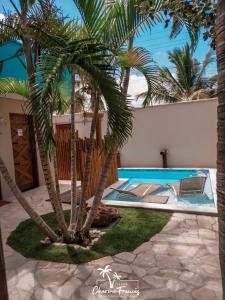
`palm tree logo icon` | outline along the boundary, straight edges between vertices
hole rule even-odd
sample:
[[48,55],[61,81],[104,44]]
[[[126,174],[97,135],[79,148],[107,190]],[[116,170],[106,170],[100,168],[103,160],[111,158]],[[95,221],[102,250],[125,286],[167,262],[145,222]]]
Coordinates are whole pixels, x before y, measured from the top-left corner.
[[106,276],[109,282],[110,288],[113,288],[114,286],[114,284],[116,280],[120,280],[121,278],[122,277],[115,272],[113,274],[111,279],[110,273],[112,272],[112,268],[111,270],[110,265],[106,265],[108,266],[105,266],[105,268],[99,268],[96,270],[100,271],[100,274],[104,279]]

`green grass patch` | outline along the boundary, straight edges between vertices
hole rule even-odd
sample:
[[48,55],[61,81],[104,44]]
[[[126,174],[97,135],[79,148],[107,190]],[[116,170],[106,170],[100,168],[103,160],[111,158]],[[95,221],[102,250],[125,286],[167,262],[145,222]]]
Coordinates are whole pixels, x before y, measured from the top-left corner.
[[[120,208],[119,211],[121,217],[115,225],[108,229],[104,236],[102,236],[98,242],[89,250],[76,250],[73,248],[64,246],[44,245],[39,242],[45,237],[43,235],[31,219],[26,220],[19,224],[9,237],[7,242],[11,247],[26,257],[35,258],[35,259],[77,264],[88,262],[102,257],[115,254],[126,251],[132,251],[144,242],[148,241],[151,237],[160,232],[169,220],[171,215],[170,213],[152,211],[143,209],[125,208]],[[53,229],[58,228],[54,213],[50,213],[42,216],[43,218]],[[69,221],[69,211],[65,211],[66,220]]]

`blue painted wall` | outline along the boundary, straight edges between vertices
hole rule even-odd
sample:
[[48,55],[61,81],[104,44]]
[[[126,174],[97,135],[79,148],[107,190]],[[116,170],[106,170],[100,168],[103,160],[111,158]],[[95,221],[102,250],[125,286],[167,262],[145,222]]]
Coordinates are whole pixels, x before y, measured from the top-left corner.
[[[3,64],[3,68],[1,70],[0,74],[0,78],[2,78],[13,77],[19,80],[23,80],[27,79],[27,76],[26,71],[23,65],[19,60],[18,58],[13,58]],[[14,43],[7,44],[1,47],[0,48],[0,61],[8,58],[12,56],[21,48],[21,44],[18,42],[12,42]],[[25,64],[25,60],[23,54],[22,56],[21,54],[20,58]]]

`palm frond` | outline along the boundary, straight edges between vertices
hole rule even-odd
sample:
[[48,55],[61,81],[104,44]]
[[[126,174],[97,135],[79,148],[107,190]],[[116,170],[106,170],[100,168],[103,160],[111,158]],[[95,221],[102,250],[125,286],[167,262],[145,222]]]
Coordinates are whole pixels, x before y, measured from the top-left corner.
[[69,107],[69,100],[68,93],[66,89],[65,82],[63,81],[57,81],[53,83],[52,88],[50,94],[50,98],[51,106],[52,106],[51,110],[52,114],[54,112],[58,114],[63,114],[68,111]]
[[64,48],[64,53],[55,53],[55,56],[47,57],[44,61],[44,68],[40,65],[39,69],[40,73],[39,77],[43,77],[41,73],[44,69],[44,75],[48,69],[48,75],[42,85],[42,89],[36,90],[34,95],[35,99],[39,99],[41,96],[42,102],[48,96],[53,82],[58,78],[65,68],[76,70],[77,69],[81,69],[89,75],[99,88],[103,96],[108,109],[108,121],[110,134],[117,139],[118,144],[122,145],[131,133],[132,125],[132,115],[130,110],[129,101],[123,97],[118,86],[115,79],[108,74],[112,71],[112,66],[107,62],[108,58],[108,54],[106,52],[106,47],[103,45],[90,42],[88,43],[83,41],[77,42],[72,41],[71,43],[68,43],[66,48]]
[[182,49],[174,49],[174,51],[168,53],[169,61],[174,65],[175,69],[175,74],[172,74],[168,68],[159,68],[159,78],[161,82],[158,89],[156,97],[160,98],[165,97],[165,101],[169,101],[171,97],[177,101],[187,101],[193,99],[197,99],[203,97],[215,95],[215,93],[212,89],[216,82],[216,78],[212,81],[208,78],[203,76],[205,72],[207,67],[213,60],[213,52],[211,51],[207,54],[202,64],[193,57],[194,53],[193,50],[188,44]]
[[213,62],[215,61],[215,51],[211,50],[206,54],[206,55],[203,61],[200,72],[199,73],[196,81],[198,82],[203,76],[205,72],[207,67]]
[[20,33],[19,35],[20,28],[19,19],[14,17],[13,15],[9,15],[9,16],[1,20],[0,21],[0,46],[2,46],[6,44],[20,40]]
[[182,85],[178,80],[171,72],[167,67],[163,67],[165,68],[159,68],[159,75],[161,82],[169,88],[173,87],[178,93],[183,93],[184,90],[183,89]]
[[158,84],[157,70],[156,66],[155,66],[151,55],[150,52],[143,48],[139,47],[140,48],[134,48],[131,50],[126,52],[119,55],[118,60],[121,67],[124,68],[128,67],[136,70],[140,72],[145,78],[148,86],[148,90],[145,96],[144,102],[144,106],[147,106],[151,101],[156,91]]
[[159,22],[162,22],[163,18],[163,14],[161,10],[162,0],[152,0],[152,12],[151,16],[141,14],[139,6],[140,6],[140,0],[125,0],[123,1],[117,1],[108,7],[108,17],[106,21],[106,30],[107,34],[105,37],[105,41],[111,41],[113,47],[119,49],[131,36],[136,35],[143,31],[152,27]]
[[22,80],[18,80],[14,78],[6,78],[4,79],[0,79],[0,93],[1,95],[6,94],[17,94],[29,100],[30,94],[28,82],[29,81]]
[[141,14],[139,8],[140,0],[131,0],[115,1],[108,5],[105,5],[105,0],[88,0],[84,1],[80,0],[73,0],[82,17],[85,25],[89,33],[89,36],[103,42],[108,42],[109,48],[118,49],[128,40],[131,35],[136,34],[145,29],[151,27],[157,23],[162,21],[163,17],[161,10],[161,0],[155,0],[153,5],[154,17],[145,16]]
[[[197,63],[192,60],[192,56],[191,51],[192,51],[189,45],[187,44],[182,50],[180,49],[176,49],[175,48],[173,52],[168,52],[168,57],[171,63],[175,66],[176,70],[177,85],[179,82],[179,84],[181,88],[189,93],[194,81],[196,72],[192,72],[194,71],[193,67],[196,68],[198,67]],[[169,74],[168,70],[167,73]]]
[[111,136],[117,140],[117,144],[121,147],[125,143],[132,132],[132,112],[131,108],[130,101],[124,97],[120,90],[120,88],[117,83],[115,79],[109,75],[103,70],[99,69],[100,68],[94,66],[92,63],[84,62],[82,68],[91,75],[93,80],[99,88],[104,98],[107,107],[108,125],[108,132]]
[[30,100],[27,104],[27,109],[33,116],[35,120],[35,125],[41,135],[46,154],[47,156],[47,154],[51,157],[52,152],[54,151],[55,145],[54,137],[53,132],[53,128],[51,120],[52,107],[51,104],[51,95],[50,93],[44,97],[41,97],[41,93],[42,87],[37,84],[36,85],[33,89],[30,96]]
[[84,0],[86,1],[78,0],[73,0],[74,3],[79,11],[85,25],[86,29],[89,34],[89,37],[96,38],[98,38],[100,33],[102,32],[102,27],[104,26],[105,22],[105,14],[106,12],[104,0]]
[[191,42],[191,46],[194,50],[195,49],[198,43],[199,38],[199,34],[200,28],[193,26],[193,23],[191,23],[183,18],[178,15],[180,14],[175,14],[173,18],[173,22],[171,31],[170,36],[170,38],[175,38],[180,34],[184,27],[185,28],[186,28],[188,32]]

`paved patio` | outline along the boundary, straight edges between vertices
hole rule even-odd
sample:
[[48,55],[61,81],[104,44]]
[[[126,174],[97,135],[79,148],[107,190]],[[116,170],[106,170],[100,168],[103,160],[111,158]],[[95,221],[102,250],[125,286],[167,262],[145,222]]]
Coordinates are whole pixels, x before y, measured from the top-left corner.
[[[131,253],[121,253],[112,257],[107,257],[82,265],[72,265],[37,261],[25,258],[5,244],[4,247],[10,300],[53,300],[68,299],[72,300],[99,299],[135,299],[148,300],[152,299],[201,300],[211,300],[222,299],[222,295],[218,253],[217,222],[216,217],[211,217],[183,214],[173,214],[172,218],[160,233],[156,235],[149,241],[143,244]],[[131,297],[100,297],[92,295],[92,290],[99,277],[97,268],[109,265],[111,269],[119,274],[124,279],[139,280],[140,295],[136,298]],[[27,215],[17,203],[13,203],[0,208],[0,216],[4,244],[10,233],[21,221],[26,219]],[[46,213],[51,211],[50,203],[45,201],[46,197],[46,192],[44,188],[39,188],[25,193],[28,199],[36,208],[39,213]],[[69,186],[62,186],[63,190],[67,190]]]

